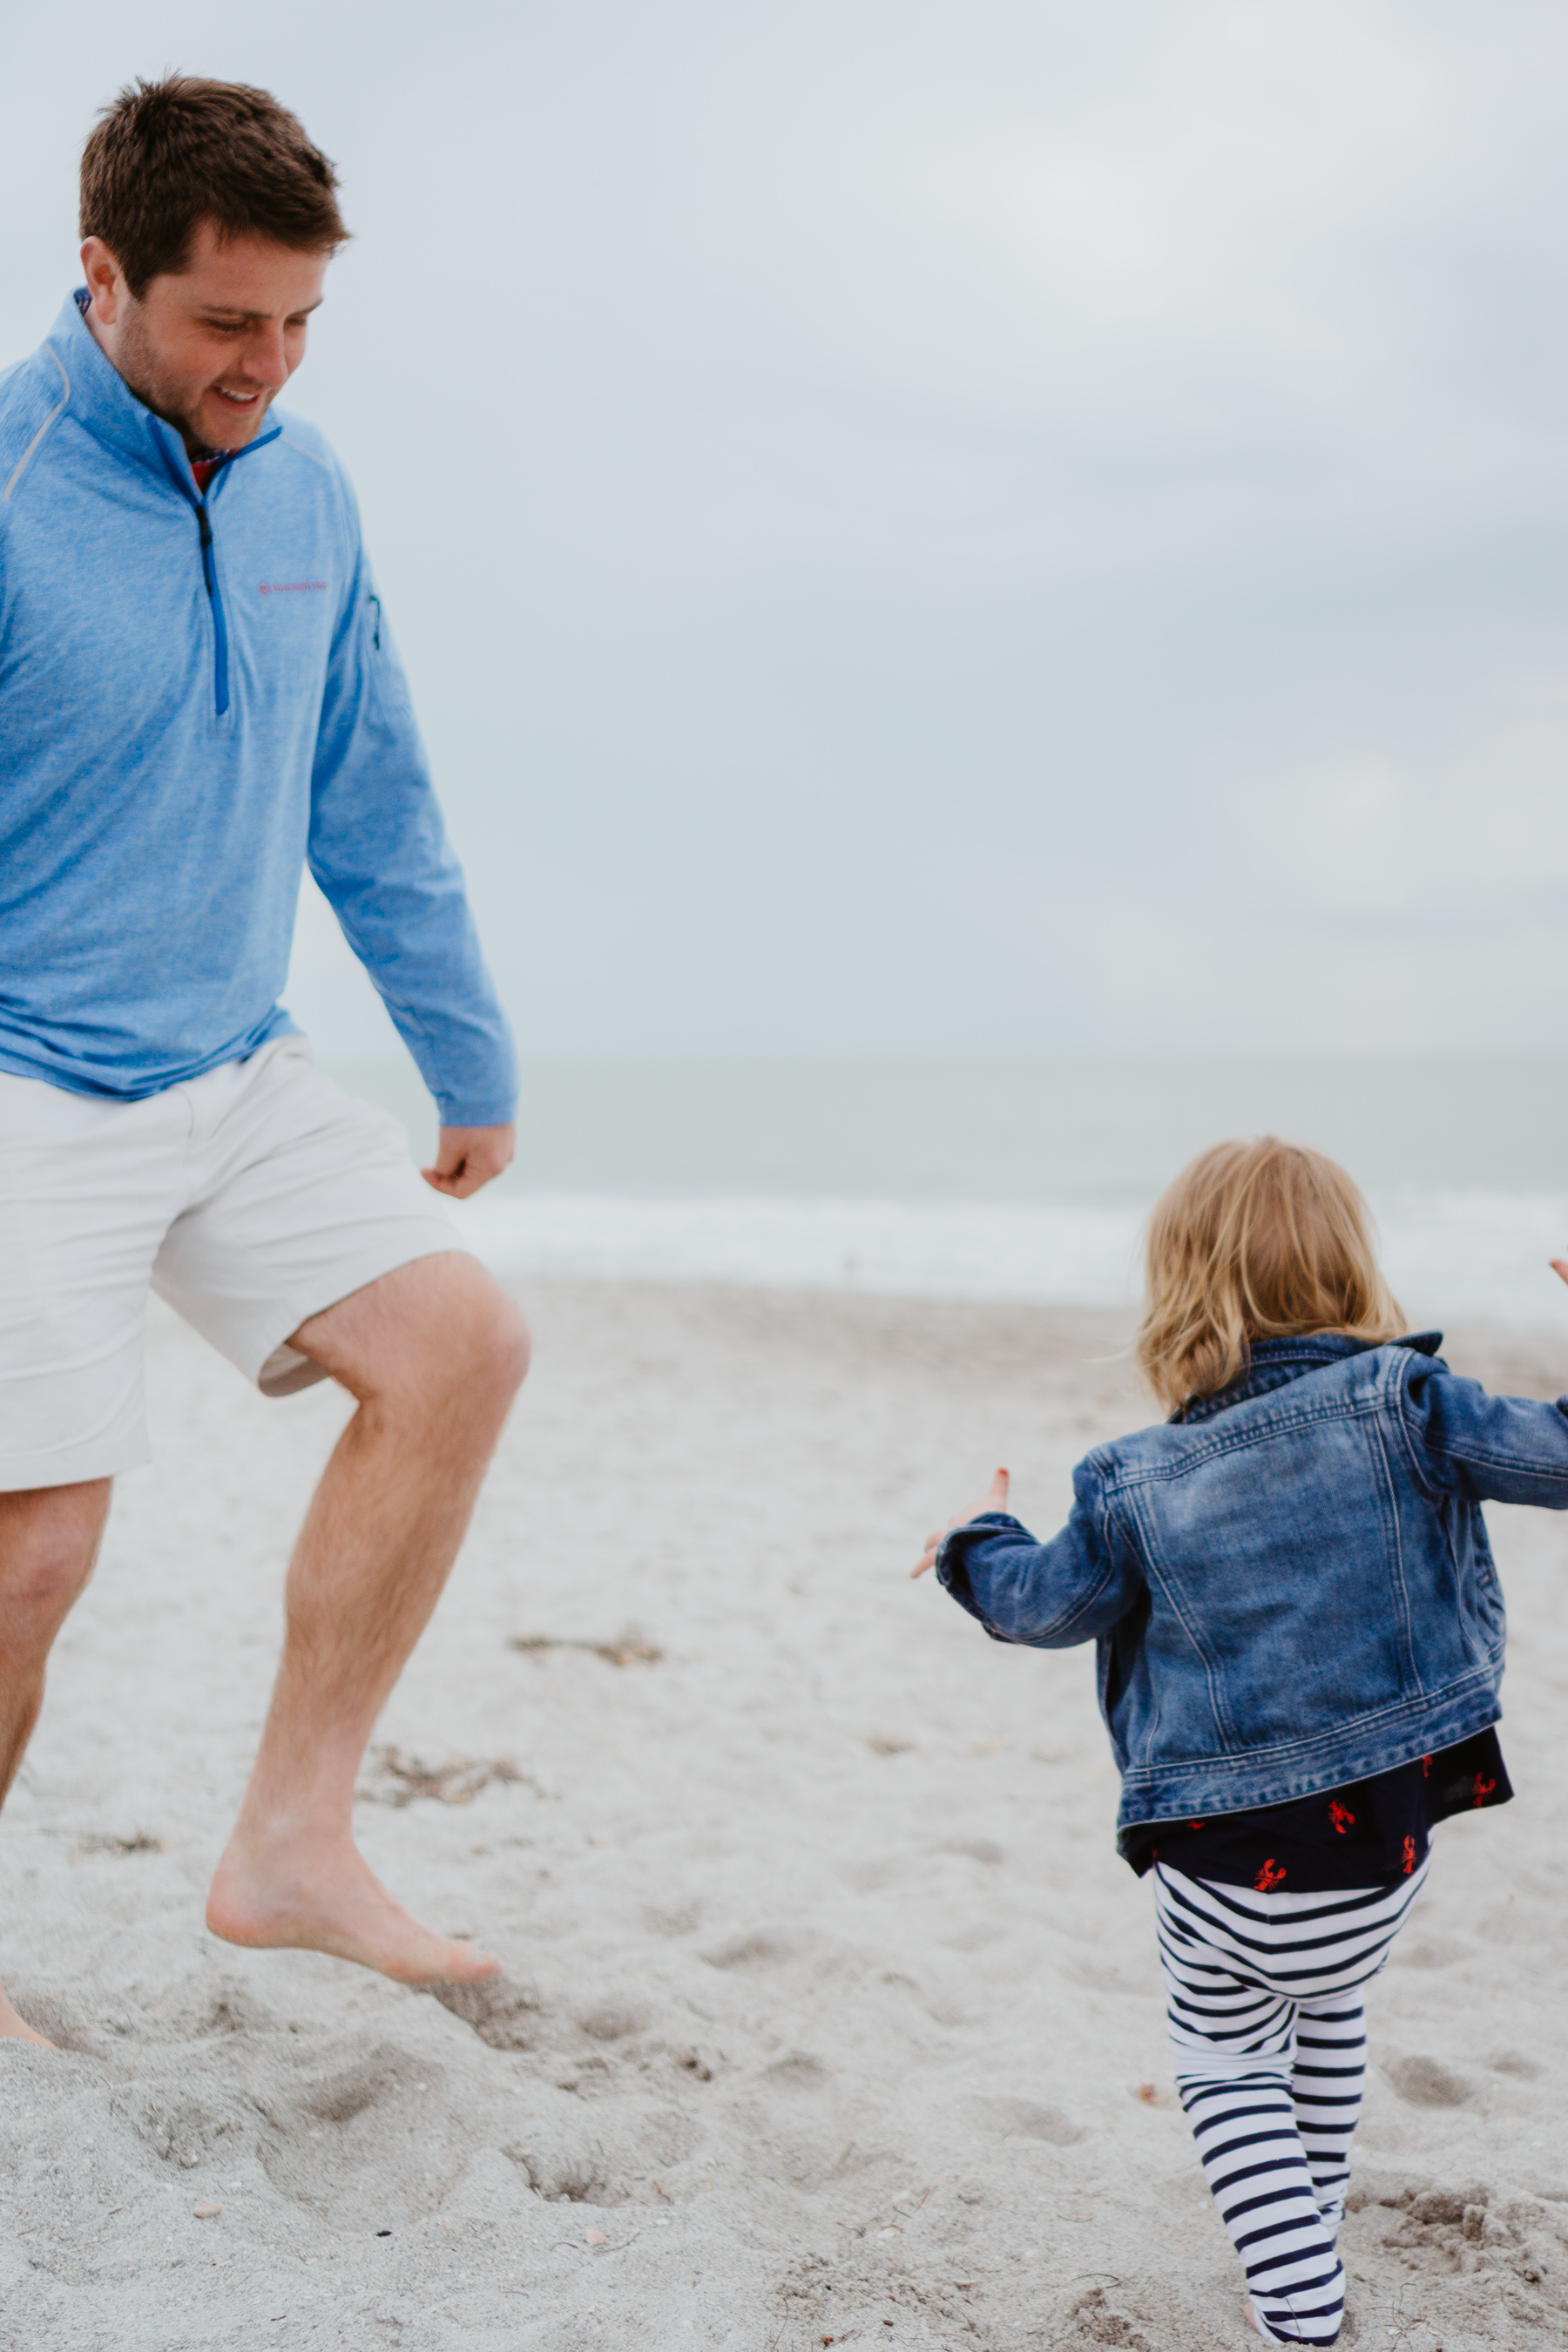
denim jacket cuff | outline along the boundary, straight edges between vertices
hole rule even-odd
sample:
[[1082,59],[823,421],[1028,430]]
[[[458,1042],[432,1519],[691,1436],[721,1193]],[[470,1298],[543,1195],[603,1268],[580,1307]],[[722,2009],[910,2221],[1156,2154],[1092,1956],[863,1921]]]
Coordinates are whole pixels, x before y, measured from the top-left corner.
[[1017,1534],[1028,1539],[1028,1530],[1011,1514],[987,1512],[949,1531],[939,1549],[935,1564],[936,1577],[944,1589],[996,1639],[1000,1639],[974,1602],[967,1570],[966,1556],[969,1544],[1002,1533]]

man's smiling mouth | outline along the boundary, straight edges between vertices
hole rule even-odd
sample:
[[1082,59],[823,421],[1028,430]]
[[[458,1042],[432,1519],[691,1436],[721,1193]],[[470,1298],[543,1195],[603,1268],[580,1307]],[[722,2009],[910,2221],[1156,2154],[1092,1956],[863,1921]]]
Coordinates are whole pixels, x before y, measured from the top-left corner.
[[220,385],[212,387],[217,395],[235,404],[247,406],[255,404],[261,396],[260,391],[237,392]]

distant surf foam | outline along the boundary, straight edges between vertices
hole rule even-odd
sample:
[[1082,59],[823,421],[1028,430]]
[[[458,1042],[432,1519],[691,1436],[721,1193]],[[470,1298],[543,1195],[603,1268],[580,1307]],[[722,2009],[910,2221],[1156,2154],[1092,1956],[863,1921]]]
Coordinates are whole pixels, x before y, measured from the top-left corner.
[[[480,1198],[457,1211],[469,1245],[500,1273],[852,1289],[882,1294],[1132,1308],[1139,1296],[1143,1207],[738,1198],[651,1200],[561,1192]],[[1481,1321],[1562,1329],[1568,1346],[1568,1294],[1547,1266],[1551,1255],[1568,1253],[1568,1196],[1403,1190],[1374,1196],[1385,1267],[1413,1328]]]

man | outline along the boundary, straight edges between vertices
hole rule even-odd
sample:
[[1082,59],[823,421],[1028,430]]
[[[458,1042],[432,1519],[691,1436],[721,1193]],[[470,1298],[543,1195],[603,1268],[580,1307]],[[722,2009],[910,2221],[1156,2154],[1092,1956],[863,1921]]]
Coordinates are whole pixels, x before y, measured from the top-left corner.
[[[429,1189],[464,1198],[505,1168],[513,1153],[514,1055],[438,814],[345,476],[318,433],[271,405],[300,361],[330,257],[344,237],[331,166],[265,91],[175,78],[123,92],[89,137],[81,165],[85,281],[37,354],[0,378],[0,1795],[14,1775],[38,1712],[50,1643],[93,1568],[115,1475],[147,1460],[141,1353],[149,1283],[268,1395],[331,1376],[359,1402],[314,1496],[288,1574],[286,1647],[250,1784],[210,1891],[207,1926],[234,1943],[321,1949],[410,1982],[481,1979],[497,1962],[416,1922],[375,1880],[352,1842],[352,1790],[370,1729],[442,1589],[527,1358],[521,1319],[457,1238]],[[395,1123],[343,1096],[319,1073],[279,1003],[303,865],[308,861],[438,1101],[441,1142],[422,1187]],[[0,1993],[0,2033],[40,2038]]]

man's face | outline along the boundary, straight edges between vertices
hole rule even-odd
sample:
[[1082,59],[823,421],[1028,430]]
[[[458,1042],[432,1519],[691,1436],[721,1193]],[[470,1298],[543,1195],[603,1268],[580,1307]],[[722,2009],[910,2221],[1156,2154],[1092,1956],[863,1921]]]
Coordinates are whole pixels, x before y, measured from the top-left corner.
[[86,240],[81,255],[92,299],[88,320],[108,357],[141,401],[180,430],[189,448],[239,449],[250,442],[260,428],[268,408],[304,357],[308,318],[320,302],[329,253],[298,251],[250,234],[221,239],[210,220],[195,231],[184,268],[151,278],[139,300],[132,296],[110,249],[96,237]]

